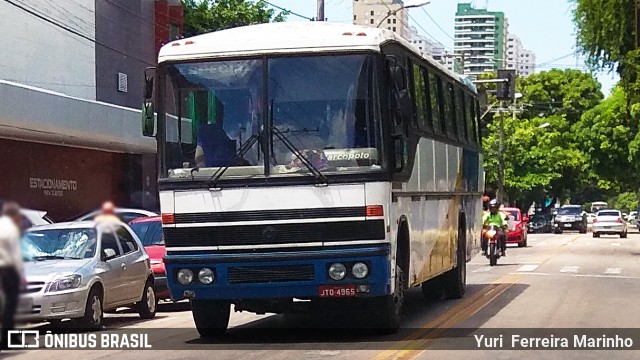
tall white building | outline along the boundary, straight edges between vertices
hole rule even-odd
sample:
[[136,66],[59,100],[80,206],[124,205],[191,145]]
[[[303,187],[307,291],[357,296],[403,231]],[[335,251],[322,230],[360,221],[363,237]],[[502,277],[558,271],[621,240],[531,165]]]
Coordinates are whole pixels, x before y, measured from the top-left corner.
[[463,60],[464,66],[464,75],[477,76],[486,72],[493,72],[504,67],[506,60],[506,43],[508,24],[507,20],[503,12],[494,12],[475,8],[469,3],[459,3],[455,19],[455,38],[454,49],[456,57]]
[[408,39],[410,34],[408,13],[406,9],[402,9],[403,5],[403,1],[399,0],[353,0],[353,23],[359,25],[384,28],[398,33],[400,36]]
[[524,49],[520,55],[520,62],[517,70],[519,75],[523,76],[527,76],[535,72],[536,55],[533,51]]
[[536,57],[533,51],[525,49],[519,37],[514,34],[509,34],[507,42],[507,56],[506,67],[507,69],[516,70],[516,73],[520,76],[527,76],[535,72],[535,61]]
[[423,56],[428,56],[440,61],[443,57],[445,48],[442,44],[436,41],[430,39],[425,36],[419,34],[415,27],[410,27],[408,33],[407,40],[419,49]]

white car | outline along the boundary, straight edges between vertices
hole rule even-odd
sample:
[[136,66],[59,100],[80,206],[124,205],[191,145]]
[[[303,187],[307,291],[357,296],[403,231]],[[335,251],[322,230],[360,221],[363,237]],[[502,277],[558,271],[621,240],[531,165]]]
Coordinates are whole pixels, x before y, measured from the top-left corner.
[[129,306],[135,309],[144,320],[155,316],[157,302],[155,297],[153,273],[150,266],[150,260],[139,239],[126,224],[113,222],[75,222],[54,224],[32,228],[26,232],[21,244],[25,260],[25,270],[27,285],[26,292],[21,295],[17,315],[20,320],[34,322],[44,321],[57,322],[63,319],[73,319],[78,321],[78,326],[84,329],[99,329],[103,324],[103,311],[114,310],[119,307]]
[[587,218],[588,225],[592,225],[594,221],[596,218],[596,214],[592,213],[588,213],[586,214]]
[[[149,211],[141,209],[116,208],[115,213],[124,223],[128,223],[135,219],[143,217],[158,216],[156,213]],[[91,221],[100,214],[101,210],[96,210],[78,218],[73,221]]]
[[637,226],[638,222],[636,221],[638,221],[637,217],[638,213],[637,211],[631,211],[629,214],[628,218],[628,222],[633,225],[636,226]]
[[618,210],[601,210],[596,215],[596,219],[594,219],[593,228],[593,237],[596,238],[603,234],[618,235],[622,238],[627,238],[627,223],[623,219],[622,213]]
[[20,210],[22,217],[22,221],[24,222],[25,228],[29,228],[34,226],[38,226],[52,224],[53,222],[47,215],[46,211],[27,209],[22,209]]

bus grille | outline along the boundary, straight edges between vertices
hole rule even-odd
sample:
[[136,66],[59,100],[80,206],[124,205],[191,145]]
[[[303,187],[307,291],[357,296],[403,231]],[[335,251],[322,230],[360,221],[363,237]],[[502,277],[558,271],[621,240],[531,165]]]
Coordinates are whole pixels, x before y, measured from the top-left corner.
[[228,281],[230,284],[253,283],[290,282],[295,281],[309,281],[314,280],[314,265],[291,265],[289,266],[248,267],[232,267],[228,269]]
[[214,246],[226,246],[300,243],[325,242],[355,241],[362,240],[384,240],[386,234],[383,220],[365,220],[361,221],[327,222],[261,225],[214,226],[208,227],[164,228],[165,243],[167,247]]

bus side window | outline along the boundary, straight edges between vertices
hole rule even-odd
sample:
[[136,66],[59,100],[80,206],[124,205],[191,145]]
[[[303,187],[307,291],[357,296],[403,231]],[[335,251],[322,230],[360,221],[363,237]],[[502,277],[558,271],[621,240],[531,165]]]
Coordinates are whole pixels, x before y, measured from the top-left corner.
[[444,135],[445,129],[443,126],[443,118],[442,118],[440,89],[441,85],[439,80],[433,72],[429,72],[428,76],[429,84],[429,97],[431,117],[434,130],[435,133],[439,135]]
[[477,138],[475,124],[475,117],[476,119],[475,110],[475,104],[474,100],[472,96],[468,95],[465,99],[466,116],[467,138],[470,144],[475,145],[477,144]]
[[476,100],[475,103],[475,112],[474,125],[476,133],[475,134],[477,142],[477,143],[480,147],[482,144],[481,123],[481,119],[480,104],[478,100]]
[[399,63],[389,63],[390,81],[390,97],[389,101],[391,114],[391,118],[396,127],[401,127],[404,132],[405,126],[412,120],[408,118],[404,118],[408,113],[407,108],[412,108],[411,99],[410,99],[407,87],[407,71]]
[[445,135],[449,131],[447,111],[446,102],[448,97],[443,83],[441,78],[437,76],[436,80],[437,88],[437,98],[439,110],[440,120],[441,135]]
[[458,87],[455,91],[455,103],[456,115],[458,134],[458,139],[463,143],[468,143],[467,119],[466,112],[467,114],[463,90]]
[[451,83],[447,82],[444,85],[443,93],[444,97],[444,115],[446,123],[446,128],[448,137],[453,140],[459,139],[457,135],[458,131],[455,117],[454,106],[454,89]]
[[420,130],[431,132],[431,125],[428,118],[427,103],[428,103],[426,94],[427,92],[425,77],[423,70],[419,65],[415,64],[413,66],[413,83],[415,108],[417,125]]

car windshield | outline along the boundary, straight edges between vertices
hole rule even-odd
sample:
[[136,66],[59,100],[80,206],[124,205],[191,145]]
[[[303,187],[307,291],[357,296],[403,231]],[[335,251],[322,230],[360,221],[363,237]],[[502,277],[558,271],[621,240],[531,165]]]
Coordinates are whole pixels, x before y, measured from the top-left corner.
[[219,61],[173,64],[166,66],[167,80],[167,97],[175,100],[167,102],[167,142],[166,160],[170,178],[209,177],[221,168],[226,168],[220,178],[256,177],[267,176],[285,176],[306,175],[311,171],[301,156],[324,174],[377,171],[382,169],[380,107],[376,88],[375,59],[372,55],[331,55]]
[[23,238],[21,243],[24,258],[29,261],[37,260],[58,259],[81,259],[92,258],[95,254],[97,238],[95,229],[91,228],[76,228],[72,229],[67,229],[35,230],[27,232]]
[[533,222],[543,222],[547,221],[548,217],[544,215],[534,215],[531,220]]
[[620,217],[620,213],[616,211],[602,211],[597,214],[598,217],[603,216],[611,216]]
[[513,210],[510,210],[508,211],[513,220],[517,221],[520,220],[519,213],[517,211]]
[[581,208],[577,207],[569,207],[565,208],[560,208],[558,211],[558,215],[580,215],[582,212]]
[[143,246],[164,245],[164,240],[162,230],[162,226],[160,221],[145,221],[143,222],[138,222],[130,224],[130,227],[142,242]]

